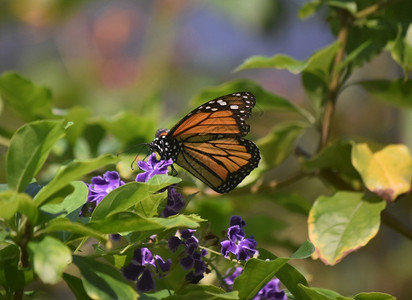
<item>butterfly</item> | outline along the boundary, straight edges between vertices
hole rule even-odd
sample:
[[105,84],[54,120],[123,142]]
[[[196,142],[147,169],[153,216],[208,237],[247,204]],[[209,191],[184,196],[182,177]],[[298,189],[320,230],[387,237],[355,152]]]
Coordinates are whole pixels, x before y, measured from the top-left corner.
[[159,129],[156,133],[155,138],[149,145],[151,152],[157,152],[162,159],[170,159],[189,172],[218,193],[227,193],[236,187],[251,171],[257,167],[260,160],[260,155],[258,147],[252,141],[242,138],[249,133],[250,127],[245,121],[249,118],[256,101],[254,95],[249,92],[237,92],[214,99],[198,107],[188,114],[171,129]]

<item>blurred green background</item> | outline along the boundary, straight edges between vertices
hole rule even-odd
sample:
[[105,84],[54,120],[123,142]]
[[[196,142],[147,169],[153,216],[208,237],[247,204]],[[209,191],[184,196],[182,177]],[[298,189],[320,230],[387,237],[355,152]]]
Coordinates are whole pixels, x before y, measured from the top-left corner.
[[[303,21],[296,16],[304,0],[211,0],[207,1],[139,0],[93,1],[87,0],[1,0],[0,5],[0,72],[13,70],[36,83],[51,89],[56,114],[70,114],[114,124],[125,117],[137,133],[120,129],[104,138],[96,152],[79,143],[72,157],[80,157],[109,152],[115,153],[127,150],[138,142],[151,142],[157,128],[169,128],[194,107],[190,102],[202,89],[234,79],[243,78],[254,80],[268,90],[310,110],[310,104],[302,89],[299,76],[277,70],[254,70],[232,73],[249,56],[257,54],[271,56],[280,52],[302,60],[309,57],[314,51],[331,43],[335,39],[322,13]],[[239,214],[247,220],[246,234],[255,234],[259,246],[268,248],[278,256],[289,255],[295,247],[307,239],[306,212],[292,212],[278,203],[291,193],[312,203],[320,194],[331,192],[318,180],[314,178],[303,180],[272,193],[249,196],[233,195],[214,197],[196,196],[188,209],[211,221],[216,234],[228,226],[230,214]],[[401,299],[409,299],[412,294],[412,244],[382,225],[381,231],[367,246],[348,256],[336,266],[328,267],[317,261],[306,260],[296,266],[306,275],[310,285],[332,289],[346,295],[367,291],[387,292]],[[333,137],[361,138],[382,143],[405,143],[411,148],[411,113],[395,109],[369,98],[365,91],[357,87],[349,87],[341,94],[332,128]],[[389,79],[402,76],[402,71],[392,60],[389,54],[384,53],[355,73],[353,79]],[[250,139],[256,140],[266,135],[275,124],[295,117],[285,113],[263,112],[257,112],[250,121],[251,127]],[[0,102],[0,129],[10,134],[24,123],[11,109]],[[297,160],[292,157],[265,176],[264,183],[287,179],[297,168]],[[387,208],[408,224],[412,222],[411,208],[406,197]],[[318,134],[309,129],[298,143],[310,152],[317,144]],[[4,160],[7,148],[0,145],[0,182],[6,182]],[[65,285],[50,288],[50,297],[63,297],[69,300]],[[101,140],[94,135],[83,135],[90,147],[94,139]],[[51,168],[43,172],[43,180],[47,180],[55,169]],[[124,156],[125,165],[130,165],[130,156]]]

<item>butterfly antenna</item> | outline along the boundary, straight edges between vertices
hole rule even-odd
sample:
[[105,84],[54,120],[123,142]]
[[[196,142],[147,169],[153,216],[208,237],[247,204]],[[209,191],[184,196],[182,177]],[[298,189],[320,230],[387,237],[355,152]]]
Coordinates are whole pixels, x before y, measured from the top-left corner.
[[264,114],[264,111],[258,104],[257,102],[255,105],[256,109],[259,111],[259,115],[260,119]]
[[[134,170],[133,166],[139,156],[141,152],[143,147],[148,146],[149,146],[149,143],[142,143],[135,146],[141,146],[140,149],[135,157],[132,162],[130,168],[131,166],[131,170]],[[142,159],[144,160],[146,159],[149,154],[148,154]]]

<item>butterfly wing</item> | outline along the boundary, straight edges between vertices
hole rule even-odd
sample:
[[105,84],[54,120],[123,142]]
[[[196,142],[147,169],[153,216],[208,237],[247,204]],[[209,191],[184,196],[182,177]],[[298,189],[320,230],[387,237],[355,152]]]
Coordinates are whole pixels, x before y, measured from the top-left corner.
[[213,135],[206,135],[202,138],[196,137],[189,138],[184,142],[175,162],[205,183],[215,191],[219,193],[227,193],[236,187],[253,169],[257,167],[260,159],[259,151],[256,145],[251,141],[241,138],[230,137],[226,138],[217,138]]
[[178,141],[183,141],[195,135],[214,135],[235,136],[244,137],[249,131],[249,125],[245,122],[250,117],[252,109],[256,102],[254,95],[248,92],[239,92],[220,97],[210,101],[198,107],[191,112],[170,130],[169,135]]
[[181,166],[217,192],[226,193],[233,189],[258,165],[260,158],[259,150],[253,142],[242,138],[249,133],[249,125],[245,122],[250,116],[256,101],[252,93],[246,92],[239,92],[220,97],[210,101],[198,107],[187,115],[170,130],[159,130],[154,141],[150,145],[151,149],[158,152],[163,159],[172,158],[174,162]]

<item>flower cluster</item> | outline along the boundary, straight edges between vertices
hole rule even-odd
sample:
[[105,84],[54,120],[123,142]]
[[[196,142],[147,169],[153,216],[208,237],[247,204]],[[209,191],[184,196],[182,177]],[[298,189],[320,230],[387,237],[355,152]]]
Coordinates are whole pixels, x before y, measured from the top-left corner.
[[167,201],[166,205],[164,209],[161,213],[160,216],[166,218],[170,216],[178,214],[185,205],[185,203],[183,200],[183,195],[178,192],[174,186],[170,186],[169,188],[168,186],[168,194]]
[[246,224],[242,218],[238,216],[232,216],[230,222],[230,226],[228,230],[228,240],[221,241],[221,252],[224,257],[228,257],[230,253],[235,254],[238,260],[247,260],[257,253],[256,246],[257,244],[253,237],[245,238],[245,232],[243,228]]
[[180,261],[181,266],[186,270],[190,270],[192,271],[186,275],[186,280],[191,283],[197,283],[204,277],[203,274],[206,270],[206,265],[202,259],[208,252],[204,249],[199,249],[199,240],[193,235],[196,230],[192,229],[185,229],[181,231],[180,238],[176,236],[170,237],[168,244],[169,248],[172,252],[176,252],[180,245],[184,245],[184,257]]
[[[280,280],[276,278],[274,278],[265,285],[251,300],[287,300],[287,297],[285,291],[279,288]],[[243,267],[236,267],[234,271],[230,275],[226,275],[224,281],[230,290],[232,290],[235,278],[241,275],[243,271]]]
[[280,280],[276,278],[274,278],[265,285],[258,293],[253,299],[254,300],[264,300],[262,299],[269,300],[286,300],[287,298],[285,291],[279,289]]
[[172,159],[166,160],[157,160],[156,155],[157,154],[153,153],[149,156],[147,162],[143,161],[138,161],[137,164],[140,169],[144,171],[144,172],[138,174],[136,177],[135,181],[140,182],[146,182],[155,175],[166,174],[168,173],[168,167],[172,165],[173,163]]
[[[144,172],[138,174],[135,180],[138,182],[146,182],[155,175],[166,174],[168,173],[168,167],[174,163],[171,159],[167,160],[157,160],[155,152],[149,156],[149,157],[147,162],[143,161],[138,161],[138,165],[140,169],[144,171]],[[174,186],[170,186],[167,190],[168,190],[168,196],[166,206],[160,215],[162,217],[167,217],[178,214],[183,207],[185,206],[185,202],[183,200],[183,195],[177,192],[176,188]]]
[[[80,213],[81,217],[86,209],[91,213],[104,197],[113,190],[125,184],[125,182],[121,180],[119,173],[115,171],[109,171],[100,176],[96,176],[91,179],[91,184],[86,184],[89,191],[86,204]],[[138,161],[137,164],[144,172],[137,174],[135,181],[140,182],[146,182],[155,175],[164,174],[168,174],[168,167],[174,163],[171,159],[167,160],[157,160],[155,152],[149,156],[147,163],[144,161]],[[178,214],[185,205],[182,194],[178,193],[175,186],[171,186],[167,188],[168,194],[166,206],[160,215],[162,217],[167,217]]]
[[226,274],[225,273],[224,281],[230,291],[231,290],[233,289],[234,280],[239,276],[240,276],[243,271],[243,268],[241,267],[236,267],[233,273],[229,274],[231,270],[230,268]]
[[[122,269],[123,274],[126,279],[136,282],[137,291],[146,292],[155,290],[155,275],[159,278],[169,271],[171,266],[171,258],[165,261],[160,255],[155,255],[147,248],[140,248],[135,250],[133,257],[130,263]],[[186,276],[186,280],[191,283],[196,284],[203,278],[206,271],[206,265],[204,261],[207,251],[199,247],[199,241],[193,234],[197,231],[193,229],[185,229],[180,231],[180,236],[173,236],[169,238],[168,244],[169,248],[174,254],[182,244],[182,250],[179,254],[181,267],[189,272]],[[221,252],[226,259],[231,253],[239,260],[245,261],[259,253],[256,249],[257,244],[253,237],[246,238],[244,229],[246,222],[239,216],[232,216],[230,220],[230,226],[227,233],[228,239],[221,242]],[[125,184],[116,171],[109,171],[100,176],[92,177],[91,184],[87,184],[89,191],[86,205],[82,209],[83,214],[86,210],[91,213],[107,194],[113,190]],[[146,182],[155,175],[168,174],[168,167],[173,164],[173,160],[158,160],[155,154],[151,154],[146,162],[141,160],[137,164],[143,172],[136,175],[135,182]],[[176,190],[176,185],[167,187],[168,195],[166,205],[160,216],[167,217],[178,214],[185,205],[182,195]],[[284,290],[279,289],[279,280],[275,278],[266,284],[253,299],[287,300]],[[243,267],[238,267],[229,275],[225,276],[224,280],[227,286],[231,291],[235,280],[243,271]],[[112,234],[111,238],[117,241],[121,236],[117,234]]]
[[[221,253],[227,258],[231,252],[236,256],[238,260],[247,260],[254,256],[257,252],[256,247],[257,244],[253,237],[245,238],[245,233],[243,227],[246,227],[246,222],[239,216],[232,216],[230,222],[230,226],[228,230],[228,240],[221,242]],[[256,295],[252,300],[286,300],[287,298],[285,291],[279,289],[280,279],[274,278],[265,285]],[[229,274],[231,270],[228,271],[224,278],[224,282],[230,291],[232,290],[235,279],[243,273],[243,267],[236,267],[233,272]]]
[[[105,196],[113,190],[125,184],[121,179],[119,174],[115,171],[108,171],[102,175],[104,176],[96,176],[91,179],[91,184],[86,184],[88,188],[88,193],[87,202],[84,207],[88,209],[89,213],[93,212],[94,208],[98,205]],[[82,210],[81,215],[83,214],[83,208]]]
[[153,276],[153,273],[156,273],[159,277],[165,272],[169,271],[171,264],[171,260],[164,261],[161,256],[157,255],[153,256],[151,252],[148,248],[141,248],[135,250],[134,255],[129,265],[125,266],[122,270],[125,278],[131,281],[136,281],[137,289],[141,292],[147,292],[155,290],[155,284]]

